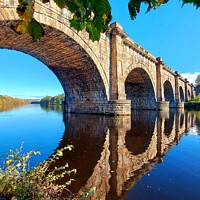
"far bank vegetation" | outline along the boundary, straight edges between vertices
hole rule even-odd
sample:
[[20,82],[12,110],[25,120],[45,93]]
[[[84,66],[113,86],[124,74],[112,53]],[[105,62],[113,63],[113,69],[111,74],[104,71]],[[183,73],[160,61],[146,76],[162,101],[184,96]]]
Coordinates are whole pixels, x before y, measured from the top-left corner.
[[9,104],[18,105],[28,104],[31,103],[27,100],[16,98],[12,98],[14,97],[0,95],[0,105],[11,105]]
[[64,94],[60,94],[56,96],[51,97],[53,96],[47,96],[42,99],[41,98],[40,104],[43,105],[47,106],[48,105],[62,105],[64,101]]
[[194,98],[189,101],[190,102],[185,103],[185,107],[190,109],[199,110],[200,110],[200,94],[199,94]]

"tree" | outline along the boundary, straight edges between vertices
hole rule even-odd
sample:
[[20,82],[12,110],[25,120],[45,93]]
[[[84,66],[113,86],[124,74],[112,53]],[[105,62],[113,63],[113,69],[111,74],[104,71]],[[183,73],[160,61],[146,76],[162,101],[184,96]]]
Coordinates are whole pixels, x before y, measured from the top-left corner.
[[196,84],[199,85],[200,85],[200,74],[198,75],[197,76],[197,77],[195,81]]
[[40,103],[43,105],[62,105],[64,100],[64,94],[60,94],[58,95],[53,97],[49,96],[47,96],[42,99],[41,99]]
[[[85,29],[89,34],[89,38],[93,41],[100,39],[100,33],[103,33],[108,30],[109,24],[112,18],[111,13],[111,8],[108,0],[52,0],[61,8],[68,8],[73,16],[70,22],[71,27],[72,27],[78,31]],[[44,35],[44,31],[42,26],[33,18],[34,10],[34,0],[18,0],[17,12],[19,16],[20,20],[18,24],[14,28],[14,26],[10,27],[19,34],[23,34],[28,33],[31,35],[34,40],[40,39]],[[152,9],[156,9],[162,5],[167,3],[170,0],[130,0],[128,4],[129,11],[131,19],[135,19],[137,15],[140,11],[141,6],[143,3],[147,5],[147,13]],[[183,5],[187,3],[193,4],[196,8],[200,8],[200,0],[182,0]],[[45,4],[51,0],[40,0]]]
[[199,95],[200,93],[200,74],[198,75],[197,76],[197,77],[195,81],[196,84],[195,89],[196,95]]

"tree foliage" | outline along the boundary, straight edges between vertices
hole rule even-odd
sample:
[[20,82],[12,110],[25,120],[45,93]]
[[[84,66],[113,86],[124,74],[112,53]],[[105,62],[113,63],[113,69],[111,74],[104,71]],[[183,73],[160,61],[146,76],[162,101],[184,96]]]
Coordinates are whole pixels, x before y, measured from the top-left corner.
[[31,103],[27,100],[17,98],[13,98],[9,96],[6,96],[0,95],[0,105],[20,105],[27,104]]
[[[61,9],[66,8],[70,10],[73,16],[70,22],[71,27],[72,27],[78,31],[85,29],[89,34],[89,38],[93,41],[101,39],[99,34],[104,32],[108,29],[108,25],[111,19],[111,8],[108,0],[53,0]],[[34,40],[40,39],[44,35],[44,31],[41,25],[33,18],[34,10],[34,0],[19,0],[17,10],[18,16],[19,14],[20,22],[16,26],[12,26],[13,30],[19,34],[23,34],[28,33],[31,35]],[[48,2],[51,0],[42,0],[43,4]]]
[[[147,5],[147,9],[146,12],[148,12],[153,9],[154,10],[163,5],[169,2],[169,0],[130,0],[128,4],[128,5],[130,16],[132,20],[136,18],[137,14],[139,14],[141,7],[142,3],[143,4]],[[199,8],[200,6],[200,0],[181,0],[182,2],[182,7],[183,5],[188,3],[192,4],[197,8]]]
[[197,85],[200,85],[200,74],[198,75],[197,76],[195,82]]
[[51,105],[62,105],[64,100],[64,94],[60,94],[58,95],[53,97],[51,96],[47,96],[40,100],[42,101],[40,101],[41,105],[44,105],[46,106]]
[[[111,7],[108,0],[53,0],[61,9],[65,8],[69,9],[72,14],[72,18],[70,21],[71,28],[72,27],[78,31],[85,29],[89,34],[89,38],[93,41],[100,39],[100,34],[108,30],[109,24],[112,18],[111,13]],[[18,0],[17,12],[19,16],[20,20],[16,26],[12,26],[12,29],[19,34],[23,34],[28,33],[31,35],[34,40],[38,40],[44,35],[44,31],[42,25],[33,18],[34,10],[34,0]],[[128,4],[129,13],[132,20],[136,18],[137,15],[140,11],[142,3],[147,5],[147,13],[152,9],[156,9],[162,5],[166,4],[170,0],[130,0]],[[182,5],[187,4],[185,3],[193,4],[196,8],[200,8],[200,0],[182,0]],[[42,0],[43,4],[48,2],[51,0]]]

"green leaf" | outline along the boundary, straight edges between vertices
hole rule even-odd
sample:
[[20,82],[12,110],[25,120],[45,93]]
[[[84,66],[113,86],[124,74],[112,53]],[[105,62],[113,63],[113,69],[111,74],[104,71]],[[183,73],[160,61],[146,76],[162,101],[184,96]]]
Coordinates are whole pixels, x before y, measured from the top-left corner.
[[93,41],[99,40],[100,38],[100,30],[97,30],[94,26],[93,22],[92,21],[88,21],[86,26],[86,30],[89,34],[89,38]]
[[129,10],[130,16],[132,20],[136,18],[138,12],[139,13],[140,12],[141,2],[141,1],[134,0],[130,0],[128,4],[128,8]]
[[168,2],[168,0],[130,0],[128,4],[128,5],[130,16],[132,20],[136,18],[137,14],[140,12],[141,4],[143,3],[147,5],[148,5],[146,12],[146,13],[150,11],[151,9],[155,9],[160,6]]
[[199,8],[200,6],[200,0],[183,0],[183,5],[187,3],[191,3],[192,4],[197,8]]
[[79,21],[74,18],[71,20],[70,19],[70,23],[71,27],[75,28],[77,31],[80,31],[84,29],[86,25],[86,22],[85,21],[81,22],[83,21]]
[[32,36],[33,40],[37,40],[44,36],[44,30],[40,24],[33,18],[31,22],[29,24],[28,29],[28,33]]
[[105,14],[109,14],[111,9],[109,2],[106,0],[96,0],[96,3],[94,4],[95,8],[94,6],[95,13],[93,14],[97,15],[102,16]]
[[54,1],[58,6],[59,7],[62,9],[63,8],[66,6],[66,0],[54,0]]
[[72,13],[76,13],[77,11],[77,9],[78,11],[80,6],[79,2],[76,2],[72,0],[70,0],[66,2],[68,8]]

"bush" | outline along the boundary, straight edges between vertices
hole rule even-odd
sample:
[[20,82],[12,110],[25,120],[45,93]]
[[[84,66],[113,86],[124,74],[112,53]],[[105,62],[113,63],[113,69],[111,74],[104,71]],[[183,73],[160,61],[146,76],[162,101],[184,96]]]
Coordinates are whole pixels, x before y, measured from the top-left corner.
[[200,104],[200,95],[199,93],[196,97],[190,100],[192,102],[199,102]]
[[61,195],[62,195],[64,190],[67,190],[67,186],[74,180],[70,179],[63,184],[59,185],[55,182],[66,174],[76,173],[76,169],[69,170],[69,166],[67,162],[64,166],[57,168],[56,166],[52,171],[48,171],[50,165],[57,160],[63,155],[63,151],[67,149],[72,151],[73,145],[68,145],[68,146],[58,150],[47,160],[43,162],[38,166],[31,169],[29,169],[29,161],[32,155],[38,155],[41,153],[38,151],[31,151],[25,154],[22,153],[22,147],[18,150],[15,151],[11,150],[8,154],[6,161],[4,163],[2,168],[0,168],[0,199],[10,199],[15,200],[20,199],[24,200],[33,199],[46,199],[44,200],[53,199],[60,199]]

